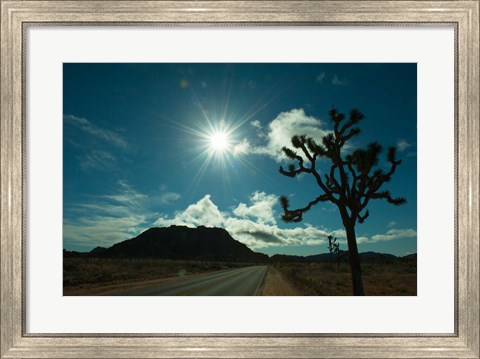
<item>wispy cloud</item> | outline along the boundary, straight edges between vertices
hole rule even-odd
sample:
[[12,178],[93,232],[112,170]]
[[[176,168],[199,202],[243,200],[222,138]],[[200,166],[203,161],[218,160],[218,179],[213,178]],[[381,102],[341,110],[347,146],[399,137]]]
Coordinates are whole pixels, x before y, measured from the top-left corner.
[[177,193],[173,192],[166,192],[159,195],[159,203],[164,204],[169,204],[176,201],[181,198],[181,195]]
[[122,204],[127,204],[130,206],[139,207],[143,207],[145,203],[144,202],[148,197],[147,195],[140,192],[133,188],[133,186],[127,181],[122,179],[117,181],[118,189],[115,194],[105,195],[103,197],[114,202]]
[[322,72],[320,72],[318,76],[316,78],[316,82],[322,84],[326,76],[326,74],[323,70]]
[[334,75],[331,82],[333,85],[342,86],[348,85],[348,83],[347,79],[343,78],[344,79],[340,79],[337,74],[334,74]]
[[256,120],[252,121],[249,123],[254,127],[258,129],[262,129],[262,127],[260,121]]
[[267,136],[266,132],[262,125],[260,121],[256,120],[255,120],[250,123],[256,130],[257,136],[260,138],[266,138]]
[[133,237],[146,228],[147,217],[141,215],[131,214],[127,216],[117,217],[110,216],[106,214],[102,214],[81,217],[76,220],[64,220],[63,232],[66,247],[73,244],[77,247],[84,247],[86,251],[98,246],[102,246],[107,247],[126,239]]
[[111,170],[115,165],[118,159],[114,155],[107,151],[93,150],[83,156],[79,157],[80,167],[84,170],[89,170],[93,169],[102,170]]
[[412,146],[412,145],[405,140],[401,139],[400,138],[397,142],[397,147],[399,151],[404,151]]
[[85,251],[97,246],[109,246],[120,241],[134,237],[150,227],[159,215],[155,208],[172,203],[180,198],[180,194],[164,191],[147,195],[137,190],[127,180],[118,180],[114,191],[108,194],[90,197],[81,203],[72,204],[69,209],[69,213],[65,216],[63,229],[65,246],[85,247]]
[[106,141],[118,147],[123,148],[127,148],[128,144],[124,137],[119,133],[115,131],[109,129],[103,128],[95,124],[84,118],[71,115],[64,115],[63,118],[64,122],[73,126],[91,135]]

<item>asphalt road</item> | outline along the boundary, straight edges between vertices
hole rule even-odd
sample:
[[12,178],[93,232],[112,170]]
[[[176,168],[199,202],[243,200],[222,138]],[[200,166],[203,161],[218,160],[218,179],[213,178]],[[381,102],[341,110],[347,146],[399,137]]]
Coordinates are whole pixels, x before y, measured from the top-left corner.
[[266,274],[267,266],[254,266],[224,271],[219,273],[207,274],[191,277],[180,277],[176,280],[150,286],[116,292],[109,295],[122,296],[221,296],[249,296],[256,295],[263,282],[264,278]]

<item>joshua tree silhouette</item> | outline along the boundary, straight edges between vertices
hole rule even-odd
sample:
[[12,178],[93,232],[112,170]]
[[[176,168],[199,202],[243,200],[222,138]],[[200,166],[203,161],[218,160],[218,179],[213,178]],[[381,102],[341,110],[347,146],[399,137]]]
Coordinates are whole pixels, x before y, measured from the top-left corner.
[[[331,202],[337,206],[346,232],[348,248],[348,255],[351,272],[353,291],[353,295],[364,295],[364,291],[355,230],[356,223],[363,223],[369,215],[367,206],[371,200],[379,200],[383,199],[396,206],[406,203],[406,199],[402,197],[393,198],[388,190],[381,190],[382,186],[391,179],[401,161],[396,159],[396,147],[389,147],[387,153],[387,161],[391,164],[388,172],[378,168],[379,158],[382,148],[377,142],[372,142],[365,148],[358,148],[349,154],[342,153],[342,149],[349,140],[360,133],[360,129],[356,126],[365,116],[356,109],[351,109],[348,121],[343,114],[332,108],[328,115],[333,125],[333,131],[322,138],[322,144],[317,144],[313,139],[303,135],[296,135],[292,137],[291,142],[294,148],[300,150],[301,155],[289,148],[283,146],[283,151],[288,158],[296,162],[296,164],[290,164],[286,170],[281,166],[279,170],[282,175],[294,177],[302,173],[310,174],[314,177],[321,193],[304,207],[296,209],[289,209],[289,199],[285,196],[281,196],[280,200],[284,213],[282,217],[285,222],[301,222],[304,213],[320,202]],[[328,160],[330,167],[329,171],[320,171],[320,163],[316,161],[321,158]]]
[[336,254],[338,258],[340,256],[339,243],[336,243],[337,239],[335,236],[335,238],[331,235],[330,235],[326,238],[328,238],[328,247],[330,254],[329,261],[330,259],[330,266],[333,270],[333,254]]

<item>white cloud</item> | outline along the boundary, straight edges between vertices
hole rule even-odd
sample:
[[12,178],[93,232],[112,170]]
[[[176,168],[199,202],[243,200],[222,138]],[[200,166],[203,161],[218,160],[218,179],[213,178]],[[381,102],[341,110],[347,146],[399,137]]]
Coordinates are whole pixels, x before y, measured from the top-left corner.
[[318,76],[316,78],[316,82],[321,83],[323,83],[324,78],[325,80],[326,74],[323,70],[322,72],[320,72]]
[[75,220],[64,220],[63,232],[64,234],[64,239],[73,244],[85,247],[85,250],[89,250],[97,246],[103,246],[108,247],[115,243],[138,235],[142,230],[147,229],[141,226],[146,224],[147,218],[142,215],[136,215],[129,212],[127,216],[115,217],[107,215],[92,215],[79,218]]
[[169,204],[176,201],[181,198],[181,195],[177,193],[173,192],[165,192],[159,195],[159,202],[162,204]]
[[121,148],[125,148],[128,147],[127,141],[117,132],[107,129],[101,127],[95,124],[84,118],[71,115],[64,115],[63,119],[66,123],[70,124],[91,135],[97,137]]
[[410,147],[412,145],[405,140],[400,139],[399,141],[398,139],[397,146],[398,150],[402,152],[403,151],[404,151]]
[[68,208],[68,212],[64,218],[63,235],[66,248],[73,246],[82,246],[89,250],[99,245],[104,246],[109,246],[120,241],[134,237],[150,227],[153,221],[158,218],[158,213],[151,207],[181,198],[177,193],[164,191],[158,194],[147,195],[138,191],[127,180],[118,180],[116,184],[116,190],[108,194],[87,198],[81,203],[73,204]]
[[412,229],[390,229],[392,230],[388,230],[386,234],[378,234],[371,237],[371,240],[376,242],[377,241],[387,241],[404,238],[414,238],[418,235],[417,234],[416,230]]
[[278,201],[277,196],[273,195],[268,195],[263,192],[255,191],[250,199],[251,206],[241,203],[232,211],[236,216],[244,218],[254,218],[261,223],[277,224],[274,216],[275,214],[273,207]]
[[[301,227],[287,229],[278,227],[275,220],[273,207],[277,202],[276,196],[262,192],[254,192],[250,198],[250,205],[240,204],[230,212],[221,212],[213,202],[210,195],[206,195],[197,202],[188,206],[185,210],[176,212],[173,217],[163,216],[156,220],[155,224],[160,226],[183,225],[190,227],[196,227],[202,225],[209,227],[218,227],[225,228],[233,238],[245,244],[254,250],[271,246],[306,245],[316,246],[326,244],[325,239],[331,232],[308,225]],[[332,233],[341,234],[345,232],[340,230]]]
[[256,120],[253,121],[249,123],[254,127],[258,129],[262,129],[262,127],[260,121]]
[[361,244],[370,242],[369,241],[369,238],[364,236],[360,236],[356,238],[357,244]]
[[115,156],[110,153],[106,151],[94,150],[80,158],[80,167],[84,170],[89,170],[93,169],[98,170],[110,170],[114,167],[117,160]]
[[387,227],[392,227],[396,225],[396,221],[390,221],[387,225]]
[[117,180],[118,189],[115,194],[102,196],[103,198],[126,205],[131,206],[142,208],[145,206],[145,202],[148,197],[147,195],[139,192],[132,187],[127,181],[123,180]]
[[269,225],[252,221],[253,220],[231,217],[230,217],[225,220],[225,228],[233,238],[245,244],[253,249],[266,247],[274,245],[286,245],[284,239],[279,236],[278,229],[275,225]]
[[348,84],[348,81],[344,78],[345,79],[341,79],[336,75],[338,74],[334,74],[333,78],[332,79],[332,84],[335,85],[340,86],[344,86]]
[[282,149],[283,146],[291,147],[291,138],[295,135],[306,135],[312,138],[320,144],[322,139],[329,131],[322,129],[323,122],[315,117],[307,116],[303,109],[293,109],[289,111],[280,113],[266,128],[266,138],[267,142],[265,146],[253,146],[246,140],[241,142],[243,154],[251,153],[262,154],[270,156],[279,162],[286,159]]
[[267,138],[267,134],[265,129],[262,125],[260,121],[256,120],[250,122],[251,126],[255,128],[256,129],[256,133],[259,138],[265,139]]
[[243,155],[249,153],[250,149],[250,145],[247,139],[243,139],[242,141],[234,146],[232,151],[235,156],[238,156]]
[[224,216],[215,204],[211,200],[208,194],[197,202],[188,206],[185,210],[176,212],[174,218],[160,217],[155,223],[155,225],[167,226],[175,224],[176,225],[183,225],[191,227],[196,227],[202,225],[208,227],[223,227],[225,221]]
[[[250,196],[248,204],[242,203],[228,211],[221,211],[208,194],[196,202],[170,216],[165,215],[161,216],[151,209],[151,205],[161,203],[162,198],[166,200],[177,200],[180,195],[173,192],[165,192],[155,196],[148,196],[136,190],[126,180],[117,181],[118,189],[115,193],[94,198],[90,203],[79,204],[70,209],[71,213],[64,219],[64,243],[83,247],[87,250],[99,245],[108,246],[123,240],[136,236],[153,225],[159,226],[182,225],[190,227],[197,227],[201,225],[208,227],[218,227],[226,229],[233,238],[245,244],[254,250],[271,246],[287,246],[298,245],[319,246],[318,253],[326,252],[326,238],[331,235],[337,238],[339,243],[346,249],[346,234],[344,229],[330,230],[315,227],[307,223],[295,228],[281,228],[277,225],[275,207],[279,203],[275,195],[257,191]],[[377,234],[370,238],[356,234],[358,244],[417,237],[414,229],[391,229],[385,234]]]

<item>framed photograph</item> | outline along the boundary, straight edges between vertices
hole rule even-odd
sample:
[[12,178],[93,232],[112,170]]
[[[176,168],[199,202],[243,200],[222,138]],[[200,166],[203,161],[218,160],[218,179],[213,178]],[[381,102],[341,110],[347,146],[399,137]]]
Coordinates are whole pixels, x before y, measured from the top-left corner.
[[350,357],[479,358],[479,78],[479,1],[398,2],[394,1],[253,1],[245,2],[1,1],[1,225],[0,340],[1,358],[214,357]]
[[[417,292],[416,267],[416,195],[417,63],[63,63],[63,295],[160,296],[337,296],[342,295],[415,296]],[[361,102],[368,117],[355,107],[344,114],[330,104],[336,101]],[[392,146],[383,151],[381,142],[361,140],[360,128]],[[300,202],[308,199],[300,211],[290,208],[282,202]],[[292,194],[281,196],[292,180]],[[377,219],[368,227],[370,213],[377,213]],[[343,168],[334,163],[336,156],[343,157]],[[406,197],[396,196],[392,192],[404,192]],[[147,105],[152,112],[140,114]],[[329,131],[329,120],[337,130]],[[301,160],[291,171],[288,166]]]

